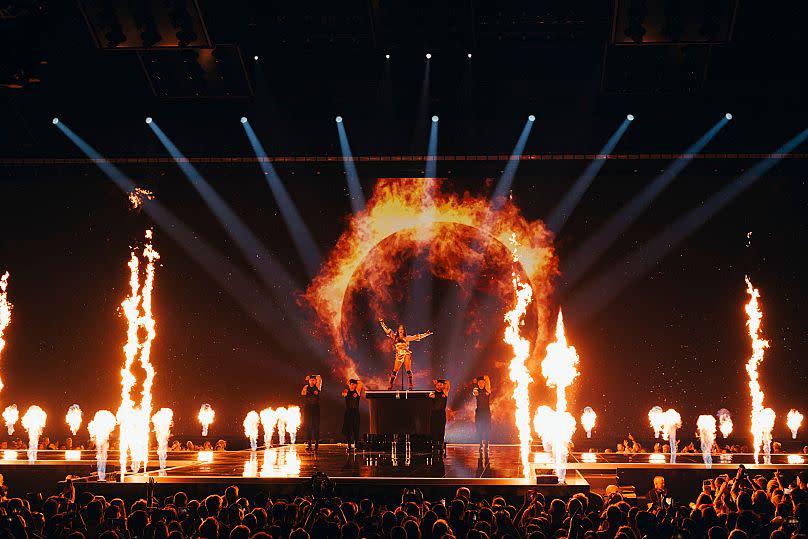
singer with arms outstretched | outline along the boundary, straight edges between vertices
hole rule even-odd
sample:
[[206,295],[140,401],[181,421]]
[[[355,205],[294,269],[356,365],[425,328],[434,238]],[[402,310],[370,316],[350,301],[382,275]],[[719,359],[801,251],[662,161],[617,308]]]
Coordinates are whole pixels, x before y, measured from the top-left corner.
[[413,390],[413,379],[411,362],[412,356],[409,346],[410,341],[419,341],[428,336],[432,335],[431,331],[414,335],[407,335],[404,325],[400,324],[396,332],[387,327],[383,319],[379,319],[381,326],[385,333],[393,342],[395,350],[394,363],[393,369],[390,378],[388,390],[392,390],[399,369],[404,365],[408,378],[408,389]]

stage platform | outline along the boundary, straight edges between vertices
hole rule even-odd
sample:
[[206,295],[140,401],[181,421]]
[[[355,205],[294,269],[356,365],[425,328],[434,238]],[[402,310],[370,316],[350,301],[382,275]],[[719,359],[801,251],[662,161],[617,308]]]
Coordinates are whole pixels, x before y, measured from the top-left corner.
[[359,451],[349,454],[343,444],[322,444],[317,452],[305,450],[305,445],[264,448],[252,454],[249,450],[200,453],[187,451],[170,453],[165,472],[158,471],[156,453],[150,456],[149,471],[144,474],[126,474],[120,483],[117,451],[109,451],[108,482],[97,482],[95,452],[85,451],[69,455],[73,460],[66,460],[65,451],[40,451],[36,463],[28,464],[23,451],[0,460],[0,470],[15,496],[30,491],[55,492],[67,474],[79,477],[76,488],[100,494],[142,496],[149,480],[156,482],[156,493],[163,496],[182,488],[197,497],[221,491],[229,484],[238,484],[246,495],[251,491],[268,490],[276,497],[307,494],[311,474],[320,471],[334,479],[337,495],[360,493],[380,499],[397,498],[404,487],[419,487],[431,498],[451,496],[458,486],[469,486],[479,496],[502,494],[515,500],[530,488],[537,488],[547,496],[566,498],[577,492],[602,491],[606,484],[632,485],[641,493],[649,490],[654,475],[664,475],[673,494],[684,498],[698,492],[702,479],[724,473],[733,474],[741,462],[754,474],[756,470],[780,470],[789,475],[808,468],[806,464],[788,464],[787,455],[774,455],[770,465],[754,465],[752,455],[717,456],[712,469],[706,469],[699,454],[681,454],[675,464],[661,461],[662,455],[641,454],[628,456],[614,453],[573,453],[570,458],[566,484],[536,484],[536,476],[551,474],[550,456],[540,451],[533,451],[527,476],[522,470],[518,445],[491,445],[487,458],[479,458],[478,445],[449,444],[445,459],[425,450],[407,452],[401,443],[395,451]]

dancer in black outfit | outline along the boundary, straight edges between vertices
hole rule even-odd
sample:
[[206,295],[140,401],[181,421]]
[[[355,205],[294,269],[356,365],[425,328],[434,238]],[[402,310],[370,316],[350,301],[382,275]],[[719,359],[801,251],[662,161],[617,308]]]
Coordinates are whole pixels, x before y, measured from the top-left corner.
[[360,398],[363,390],[363,385],[361,381],[357,379],[350,379],[348,382],[348,387],[342,391],[342,395],[345,399],[345,410],[342,431],[347,440],[347,451],[351,453],[353,444],[355,450],[359,435],[360,420],[359,409]]
[[433,399],[430,417],[430,433],[434,441],[435,447],[441,455],[446,456],[445,442],[446,410],[450,385],[449,381],[444,379],[432,380],[436,390],[430,393],[430,398]]
[[477,436],[480,444],[479,449],[481,457],[483,452],[488,453],[490,437],[491,423],[490,397],[491,393],[491,387],[490,378],[486,375],[474,379],[474,384],[473,395],[476,399],[475,422]]
[[307,450],[311,449],[313,443],[316,451],[319,447],[320,415],[320,408],[319,399],[322,386],[322,380],[320,375],[310,375],[306,377],[307,384],[302,387],[301,394],[303,398],[303,421],[304,433],[307,443]]

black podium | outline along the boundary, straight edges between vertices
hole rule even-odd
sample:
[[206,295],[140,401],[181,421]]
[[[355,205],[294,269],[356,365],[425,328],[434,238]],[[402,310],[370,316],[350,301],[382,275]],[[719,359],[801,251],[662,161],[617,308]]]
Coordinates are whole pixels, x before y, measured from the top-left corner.
[[369,435],[394,435],[429,436],[431,404],[430,391],[417,390],[413,391],[405,391],[397,390],[385,391],[367,390],[365,394],[368,402],[370,423],[369,428]]

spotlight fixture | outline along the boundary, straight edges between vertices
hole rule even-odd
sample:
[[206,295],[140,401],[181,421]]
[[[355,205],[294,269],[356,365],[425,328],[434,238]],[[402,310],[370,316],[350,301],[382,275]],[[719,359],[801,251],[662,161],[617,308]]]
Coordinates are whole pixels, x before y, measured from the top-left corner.
[[532,115],[532,114],[528,116],[528,120],[531,122],[534,122],[536,118],[535,119],[535,115]]
[[437,115],[433,115],[431,119],[433,123],[434,122],[438,122],[439,118]]
[[431,59],[432,56],[431,53],[426,53],[426,59]]
[[627,120],[629,121],[633,121],[635,118],[633,114],[628,114],[626,117]]
[[145,121],[147,124],[151,124],[152,122],[152,118],[150,117],[146,117]]
[[59,121],[58,117],[54,117],[52,120],[52,123],[55,125],[59,123]]
[[342,123],[343,119],[342,116],[336,116],[335,120],[336,120],[337,123]]
[[390,54],[385,54],[385,58],[388,59],[390,59]]
[[255,61],[258,61],[259,60],[259,56],[257,55],[255,55],[254,58]]
[[472,58],[472,54],[470,53],[468,53],[467,56],[467,58],[471,59]]
[[727,113],[726,112],[725,117],[727,120],[732,120],[733,116],[731,113]]
[[242,117],[241,116],[240,121],[242,124],[246,124],[248,120],[247,119],[246,117]]

